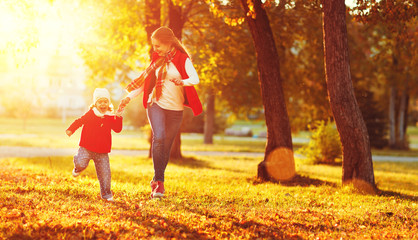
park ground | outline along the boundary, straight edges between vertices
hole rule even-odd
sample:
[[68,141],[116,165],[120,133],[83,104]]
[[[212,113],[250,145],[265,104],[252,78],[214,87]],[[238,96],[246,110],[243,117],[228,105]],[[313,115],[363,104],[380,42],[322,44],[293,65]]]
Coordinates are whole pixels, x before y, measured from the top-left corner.
[[[216,138],[214,146],[207,146],[192,137],[185,137],[182,143],[184,158],[170,161],[166,174],[166,197],[161,200],[149,200],[149,182],[153,172],[151,160],[145,154],[129,155],[124,150],[146,151],[147,147],[146,138],[134,131],[126,131],[114,138],[115,152],[111,154],[112,186],[116,202],[111,204],[100,199],[98,182],[92,162],[80,178],[71,177],[72,156],[47,154],[43,156],[9,156],[0,158],[0,239],[418,239],[418,183],[418,161],[374,161],[375,176],[379,192],[372,194],[360,192],[350,185],[341,186],[341,165],[307,165],[297,157],[296,162],[297,177],[291,182],[271,183],[260,182],[256,177],[257,166],[263,156],[244,153],[248,152],[259,153],[263,146],[256,141],[251,142],[232,140],[222,137]],[[14,127],[5,120],[0,133],[3,137],[2,147],[30,147],[48,149],[76,149],[79,136],[67,137],[63,128],[67,123],[44,120],[28,124],[25,130]],[[407,152],[384,150],[383,155],[416,157],[415,150]],[[227,154],[198,154],[212,151]],[[382,155],[382,151],[374,151],[375,155]]]

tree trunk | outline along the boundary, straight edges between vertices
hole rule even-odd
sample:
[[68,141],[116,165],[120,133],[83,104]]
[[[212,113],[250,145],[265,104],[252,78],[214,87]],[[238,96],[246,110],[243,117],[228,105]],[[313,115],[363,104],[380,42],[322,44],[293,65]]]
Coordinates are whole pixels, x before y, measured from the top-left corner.
[[215,123],[215,96],[211,90],[207,95],[206,104],[205,120],[204,127],[204,143],[207,144],[213,144],[214,125]]
[[[182,36],[182,31],[183,29],[185,16],[183,16],[181,6],[177,6],[173,4],[172,0],[168,0],[168,4],[169,8],[168,10],[169,20],[169,27],[173,32],[178,39],[181,40]],[[170,154],[170,158],[177,159],[178,159],[182,158],[181,147],[181,132],[179,129],[179,132],[176,137],[173,143]]]
[[[249,1],[245,0],[241,0],[241,4],[244,9],[246,17],[252,36],[256,52],[258,72],[261,89],[262,99],[264,107],[267,130],[267,142],[264,159],[258,166],[258,177],[264,180],[287,180],[293,177],[295,173],[295,166],[293,156],[293,149],[290,125],[285,102],[279,65],[279,57],[267,14],[263,7],[260,0]],[[251,7],[247,4],[253,4],[254,14],[250,12]]]
[[150,144],[150,147],[148,153],[148,158],[152,158],[152,149],[153,133],[151,128],[149,131],[149,133],[148,140]]
[[[151,36],[154,31],[161,26],[161,3],[160,1],[150,0],[145,0],[146,11],[145,12],[145,29],[147,33],[147,37],[148,43],[151,46]],[[151,55],[152,49],[151,47],[150,52],[150,56]]]
[[391,148],[395,148],[396,146],[396,122],[395,118],[396,106],[396,90],[395,86],[391,86],[390,88],[389,107],[389,147]]
[[171,150],[170,154],[170,158],[175,159],[180,159],[182,158],[181,147],[181,132],[179,131],[174,140]]
[[[146,11],[145,12],[145,27],[147,34],[147,38],[148,44],[150,47],[149,53],[150,55],[150,60],[153,50],[151,42],[151,37],[153,32],[160,27],[161,23],[161,2],[159,1],[149,0],[145,0]],[[149,142],[150,144],[149,152],[148,157],[151,158],[152,156],[152,130],[150,130]]]
[[174,33],[176,37],[180,40],[181,40],[182,36],[182,32],[185,21],[185,16],[183,16],[182,12],[182,8],[183,7],[174,5],[173,1],[172,0],[168,0],[168,5],[169,27]]
[[398,148],[403,149],[407,149],[409,148],[408,143],[406,139],[407,111],[408,107],[408,82],[406,81],[404,88],[403,88],[401,96],[399,109],[398,114],[398,133],[397,144]]
[[351,80],[348,50],[346,19],[346,8],[344,0],[323,0],[323,24],[324,46],[326,80],[331,109],[332,110],[343,148],[343,171],[342,180],[344,184],[352,182],[357,188],[364,187],[360,190],[375,190],[375,183],[370,145],[367,129],[355,97],[353,85]]

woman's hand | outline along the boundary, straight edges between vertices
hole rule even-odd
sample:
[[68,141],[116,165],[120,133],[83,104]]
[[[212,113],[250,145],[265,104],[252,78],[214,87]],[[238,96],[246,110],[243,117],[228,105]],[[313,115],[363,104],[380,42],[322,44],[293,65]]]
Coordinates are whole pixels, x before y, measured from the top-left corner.
[[70,137],[73,133],[69,130],[66,130],[66,134]]
[[172,78],[174,79],[170,79],[168,80],[172,82],[177,86],[183,86],[184,84],[184,82],[180,79]]
[[125,98],[121,100],[121,104],[125,107],[130,101],[131,100],[130,97],[125,97]]

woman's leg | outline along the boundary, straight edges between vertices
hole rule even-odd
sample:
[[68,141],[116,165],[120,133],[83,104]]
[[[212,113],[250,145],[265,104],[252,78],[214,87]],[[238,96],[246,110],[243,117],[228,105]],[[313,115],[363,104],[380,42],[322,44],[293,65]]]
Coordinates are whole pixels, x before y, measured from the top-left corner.
[[104,199],[108,199],[112,197],[113,197],[113,195],[111,191],[111,172],[110,167],[109,158],[108,154],[104,153],[95,153],[94,156],[93,160],[94,160],[97,177],[99,181],[100,187],[101,197]]
[[170,155],[172,146],[175,139],[180,129],[183,117],[183,111],[175,111],[165,110],[166,112],[165,126],[166,132],[166,136],[164,144],[164,160],[163,164],[164,168],[164,173],[170,157]]
[[176,136],[177,135],[181,125],[183,117],[183,111],[175,111],[167,110],[163,109],[156,104],[147,107],[149,121],[153,132],[153,147],[152,151],[155,175],[153,181],[159,181],[164,182],[164,174],[170,155],[171,147]]
[[153,181],[164,181],[164,169],[165,171],[164,162],[164,146],[166,134],[165,123],[165,117],[164,110],[155,103],[147,106],[147,111],[149,123],[150,123],[153,135],[152,140],[152,155],[154,170],[154,174]]

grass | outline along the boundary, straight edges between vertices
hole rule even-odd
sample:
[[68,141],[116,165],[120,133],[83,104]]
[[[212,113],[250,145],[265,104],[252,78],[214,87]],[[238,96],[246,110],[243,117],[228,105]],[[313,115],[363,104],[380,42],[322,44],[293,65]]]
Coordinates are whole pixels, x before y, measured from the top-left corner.
[[[81,128],[74,135],[69,138],[65,133],[65,129],[70,125],[73,119],[68,119],[64,122],[60,119],[38,119],[36,118],[28,120],[25,128],[22,120],[4,118],[0,118],[0,124],[2,127],[0,130],[0,145],[17,146],[43,147],[47,146],[53,148],[73,148],[77,146],[80,138]],[[218,151],[241,152],[264,152],[265,148],[265,139],[240,138],[233,138],[220,135],[215,136],[214,144],[209,145],[203,143],[203,138],[201,134],[190,134],[182,133],[182,151]],[[120,134],[113,133],[113,140],[112,149],[145,150],[149,149],[148,136],[139,130],[128,130],[124,129]],[[418,157],[418,149],[413,149],[408,151],[396,150],[382,150],[372,149],[373,155],[405,156],[414,157]],[[418,127],[408,127],[408,133],[411,139],[418,138]],[[292,137],[301,138],[309,138],[309,132],[300,132]],[[242,121],[237,123],[236,127],[248,126],[248,123]],[[305,144],[294,142],[294,149],[296,150]],[[259,122],[254,123],[256,128],[262,128],[262,124]]]
[[150,159],[143,157],[111,156],[112,182],[116,203],[109,203],[99,199],[99,188],[92,162],[80,178],[71,177],[72,157],[16,158],[0,159],[0,239],[169,239],[341,239],[416,239],[418,230],[417,200],[418,196],[418,163],[375,163],[375,177],[381,191],[379,195],[361,195],[351,186],[341,186],[341,166],[309,166],[297,163],[298,176],[295,181],[286,183],[262,183],[255,179],[257,166],[262,158],[236,157],[190,156],[183,159],[170,161],[166,174],[166,198],[159,200],[149,200],[149,182],[153,173],[152,163]]

